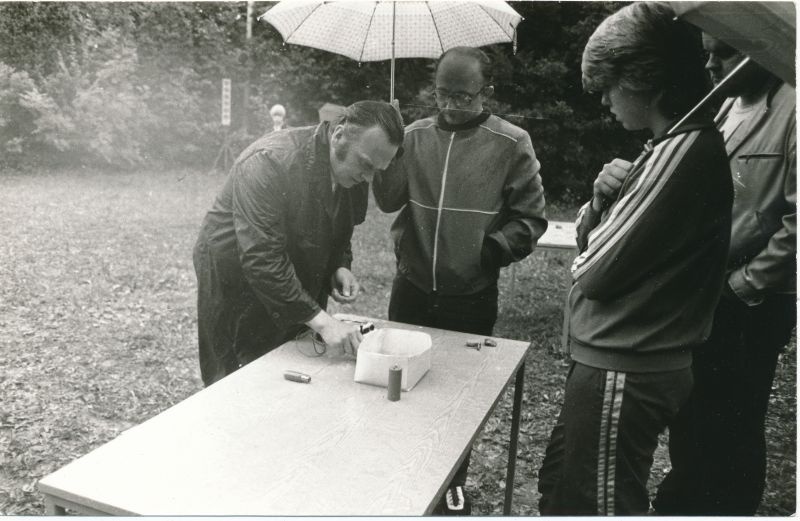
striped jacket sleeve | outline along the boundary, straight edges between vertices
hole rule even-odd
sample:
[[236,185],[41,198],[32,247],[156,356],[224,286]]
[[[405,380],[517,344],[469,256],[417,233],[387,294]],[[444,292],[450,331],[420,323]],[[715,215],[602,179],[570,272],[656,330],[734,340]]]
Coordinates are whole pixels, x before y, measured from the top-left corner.
[[589,209],[585,209],[578,225],[578,241],[582,251],[572,265],[573,278],[587,298],[595,300],[609,300],[623,294],[650,274],[685,242],[695,236],[689,229],[693,225],[687,217],[676,214],[688,204],[701,204],[696,198],[697,167],[686,156],[699,135],[698,131],[677,135],[658,144],[652,152],[635,165],[621,195],[601,221]]

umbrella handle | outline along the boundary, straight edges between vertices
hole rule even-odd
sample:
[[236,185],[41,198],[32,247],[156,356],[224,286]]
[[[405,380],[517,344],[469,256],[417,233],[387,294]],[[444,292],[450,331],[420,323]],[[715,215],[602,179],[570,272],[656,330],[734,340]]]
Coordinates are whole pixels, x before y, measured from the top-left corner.
[[673,126],[666,133],[672,133],[678,128],[687,120],[705,106],[709,101],[715,97],[718,92],[728,85],[734,76],[752,60],[748,57],[745,57],[732,71],[699,102],[682,118]]

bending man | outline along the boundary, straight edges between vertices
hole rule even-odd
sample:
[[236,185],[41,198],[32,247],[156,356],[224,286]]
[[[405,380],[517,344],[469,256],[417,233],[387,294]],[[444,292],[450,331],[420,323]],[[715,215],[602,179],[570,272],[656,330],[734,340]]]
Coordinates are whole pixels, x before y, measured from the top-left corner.
[[350,242],[354,226],[365,220],[369,182],[376,171],[387,168],[402,144],[404,132],[400,116],[389,103],[364,101],[352,104],[335,124],[324,122],[315,127],[303,127],[269,134],[253,143],[239,156],[225,185],[204,220],[193,254],[198,283],[198,324],[200,365],[204,384],[209,385],[292,338],[307,326],[319,333],[328,347],[354,352],[362,339],[357,327],[336,320],[325,311],[329,293],[338,302],[353,302],[360,288],[350,269],[352,258]]

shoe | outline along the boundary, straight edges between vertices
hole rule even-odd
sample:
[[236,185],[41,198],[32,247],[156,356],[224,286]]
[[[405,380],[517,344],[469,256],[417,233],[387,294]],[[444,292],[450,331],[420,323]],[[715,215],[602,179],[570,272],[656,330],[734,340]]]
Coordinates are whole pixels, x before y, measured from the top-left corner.
[[448,516],[466,516],[471,515],[471,503],[464,493],[463,486],[451,486],[446,492],[441,502],[438,514]]

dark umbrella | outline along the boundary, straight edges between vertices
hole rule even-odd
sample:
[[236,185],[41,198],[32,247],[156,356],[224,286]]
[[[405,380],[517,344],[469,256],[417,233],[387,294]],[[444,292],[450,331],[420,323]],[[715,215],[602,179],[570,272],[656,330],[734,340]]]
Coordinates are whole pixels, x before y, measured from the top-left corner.
[[743,1],[683,1],[670,3],[677,15],[741,52],[766,69],[793,86],[796,84],[795,61],[796,37],[796,21],[795,6],[793,2]]
[[731,1],[682,1],[670,3],[677,15],[695,25],[707,33],[735,48],[748,56],[732,71],[702,100],[669,130],[677,129],[681,124],[704,106],[728,85],[729,81],[741,71],[751,59],[792,86],[796,85],[795,62],[796,32],[795,7],[793,2]]

